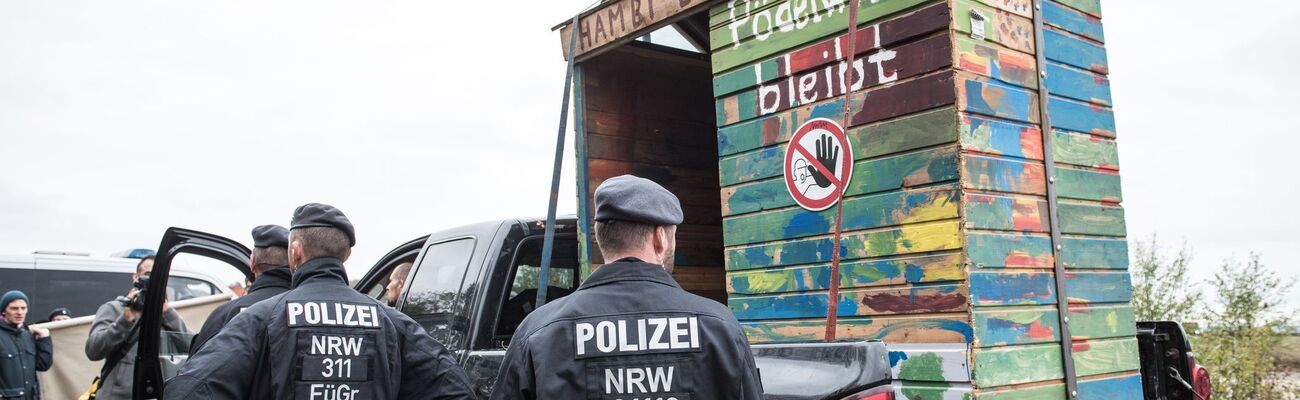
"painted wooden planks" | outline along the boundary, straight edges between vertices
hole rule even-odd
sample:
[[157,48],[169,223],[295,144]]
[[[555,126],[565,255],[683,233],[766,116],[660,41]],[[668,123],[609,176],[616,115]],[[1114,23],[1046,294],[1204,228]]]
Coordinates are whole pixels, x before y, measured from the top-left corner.
[[752,150],[782,142],[788,141],[798,127],[808,120],[818,118],[832,118],[843,115],[843,99],[838,99],[821,103],[788,110],[759,119],[724,127],[720,126],[718,132],[718,145],[720,157]]
[[[866,160],[886,155],[905,152],[952,142],[956,139],[955,120],[952,110],[948,109],[895,120],[849,129],[846,133],[852,144],[855,160]],[[783,172],[785,147],[783,143],[777,145],[730,156],[724,156],[718,160],[721,185],[727,186],[780,176]],[[780,140],[776,137],[770,140]]]
[[985,34],[985,40],[1028,54],[1035,54],[1035,44],[1033,24],[1032,20],[1025,16],[1015,14],[1001,9],[995,8],[974,0],[953,0],[953,6],[954,30],[959,34],[970,36],[972,32],[972,22],[977,21],[973,14],[981,15]]
[[1123,209],[1117,206],[1101,205],[1069,201],[1058,201],[1058,214],[1061,232],[1069,234],[1108,236],[1126,236],[1126,227]]
[[932,382],[895,380],[890,384],[894,390],[894,400],[972,400],[973,387],[968,383]]
[[1100,4],[1100,0],[1053,0],[1058,3],[1069,6],[1074,9],[1079,10],[1097,18],[1102,18],[1102,12]]
[[[890,287],[843,290],[839,292],[837,314],[842,317],[957,312],[968,309],[968,293],[964,284],[937,284],[933,285],[917,285],[909,287]],[[747,296],[731,296],[727,303],[738,320],[745,321],[815,318],[825,317],[828,311],[828,296],[820,291],[771,295]]]
[[1056,173],[1058,196],[1062,198],[1099,201],[1107,203],[1119,203],[1122,199],[1120,180],[1118,172],[1101,170],[1097,171],[1057,166]]
[[[846,58],[848,34],[827,40],[714,77],[713,84],[715,97],[720,97],[814,69],[833,62],[842,70]],[[855,33],[856,53],[861,55],[948,28],[949,18],[947,4],[935,4],[917,12],[878,24],[861,28]],[[886,56],[883,52],[878,58]]]
[[1094,339],[1132,337],[1136,336],[1136,316],[1132,306],[1125,304],[1102,304],[1100,305],[1073,305],[1069,307],[1072,337],[1076,339]]
[[1073,356],[1078,374],[1080,377],[1120,372],[1136,371],[1140,369],[1136,337],[1127,337],[1129,338],[1075,341],[1073,347]]
[[1128,271],[1111,271],[1097,272],[1091,271],[1085,272],[1073,271],[1066,273],[1065,278],[1066,292],[1071,304],[1122,303],[1127,303],[1132,300],[1132,283]]
[[[586,13],[579,19],[578,44],[574,52],[576,57],[580,58],[588,53],[599,50],[615,43],[633,39],[641,33],[655,27],[666,20],[683,15],[689,15],[694,9],[711,2],[707,0],[620,0],[604,2],[599,8]],[[570,22],[560,29],[562,49],[567,58],[572,27]]]
[[1008,233],[974,232],[967,231],[965,252],[969,262],[977,269],[994,268],[1053,268],[1053,255],[1051,249],[1051,240],[1049,236],[1038,234],[1014,234]]
[[1109,73],[1106,50],[1101,46],[1050,28],[1044,29],[1045,54],[1049,60],[1058,62],[1105,75]]
[[994,119],[963,113],[960,117],[960,139],[962,147],[965,151],[1035,160],[1043,160],[1042,136],[1040,130],[1036,126]]
[[1122,238],[1076,237],[1063,237],[1061,256],[1067,269],[1103,269],[1126,270],[1129,265],[1127,241]]
[[1068,7],[1054,1],[1044,0],[1042,12],[1045,23],[1080,36],[1099,42],[1105,42],[1104,34],[1100,18],[1085,13]]
[[1028,271],[986,271],[972,271],[969,275],[971,305],[980,306],[1037,305],[1056,304],[1055,280],[1050,272]]
[[[882,257],[957,249],[961,247],[960,223],[954,220],[867,231],[844,233],[841,249],[841,260],[846,261],[872,257]],[[832,249],[832,239],[828,237],[813,238],[766,243],[758,245],[726,248],[726,264],[728,270],[744,270],[760,268],[830,262]]]
[[1060,379],[1064,377],[1061,346],[1058,342],[1030,345],[987,348],[977,348],[972,350],[974,359],[973,382],[977,387],[986,388],[1041,381]]
[[[955,147],[940,147],[860,162],[854,165],[853,179],[844,193],[847,197],[953,181],[958,178],[958,155]],[[723,216],[730,216],[758,211],[778,209],[795,205],[782,179],[778,179],[777,171],[762,181],[723,188],[721,197]]]
[[[859,92],[850,95],[851,114],[850,127],[884,120],[952,104],[956,102],[952,89],[952,75],[948,73],[939,73]],[[722,127],[776,112],[789,107],[777,105],[770,109],[760,107],[758,92],[742,92],[742,94],[721,99],[717,103],[717,126]]]
[[977,194],[967,194],[963,204],[964,210],[963,214],[968,228],[991,230],[1026,232],[1048,232],[1049,225],[1046,201],[1036,197]]
[[956,68],[969,72],[1026,88],[1036,89],[1038,85],[1036,61],[1033,56],[965,36],[958,36],[956,50]]
[[997,157],[966,154],[962,156],[962,180],[964,188],[985,191],[1042,195],[1046,195],[1046,177],[1045,168],[1042,163]]
[[1078,384],[1079,400],[1143,400],[1142,380],[1138,373],[1119,376],[1106,376],[1097,378],[1081,379]]
[[1048,110],[1052,120],[1053,128],[1081,132],[1112,138],[1116,136],[1116,126],[1113,111],[1108,107],[1085,103],[1053,96],[1048,103]]
[[1112,99],[1109,78],[1104,75],[1049,61],[1047,69],[1046,84],[1051,94],[1085,102],[1108,106],[1112,104]]
[[1028,123],[1037,124],[1039,119],[1038,96],[1037,92],[976,75],[964,73],[958,73],[956,87],[960,111]]
[[721,122],[732,122],[732,119],[745,120],[795,107],[812,104],[822,100],[840,97],[848,90],[857,91],[907,79],[950,67],[952,63],[950,40],[943,36],[935,36],[866,57],[855,58],[853,68],[849,69],[847,63],[841,62],[787,76],[781,80],[762,84],[753,89],[748,89],[718,100],[719,108],[729,114],[720,117]]
[[[728,12],[726,25],[711,32],[711,46],[714,50],[712,60],[714,73],[723,72],[816,40],[838,32],[845,31],[848,24],[847,2],[836,0],[829,2],[801,2],[785,1],[774,7],[756,9],[752,6],[757,0],[749,0],[720,6],[734,8]],[[887,16],[932,1],[928,0],[880,0],[860,3],[858,21],[862,24],[868,24]],[[808,9],[795,10],[793,5],[806,4]]]
[[979,347],[988,347],[1060,342],[1060,334],[1057,328],[1059,321],[1059,313],[1055,306],[1034,306],[1030,307],[977,307],[972,310],[975,344]]
[[[948,314],[944,315],[905,315],[870,317],[848,317],[839,319],[836,329],[836,337],[840,339],[869,340],[880,340],[892,343],[968,343],[971,339],[971,328],[967,316],[963,314]],[[743,322],[742,327],[751,343],[798,342],[825,340],[826,326],[824,317],[806,320],[787,320]]]
[[1110,170],[1119,170],[1119,160],[1116,143],[1112,140],[1099,136],[1058,130],[1054,130],[1054,138],[1053,145],[1057,162],[1064,164]]
[[[964,263],[960,254],[946,254],[890,258],[841,264],[841,287],[846,289],[893,285],[942,282],[956,282],[965,280]],[[770,294],[827,290],[829,286],[829,266],[824,264],[819,265],[774,269],[731,272],[727,274],[728,292],[743,295]]]
[[[868,229],[957,218],[959,211],[958,202],[961,192],[955,188],[946,188],[938,190],[902,191],[844,199],[842,225],[844,231]],[[798,207],[727,218],[722,221],[725,234],[724,245],[733,246],[829,234],[833,230],[836,214],[834,210],[817,212],[809,211]]]

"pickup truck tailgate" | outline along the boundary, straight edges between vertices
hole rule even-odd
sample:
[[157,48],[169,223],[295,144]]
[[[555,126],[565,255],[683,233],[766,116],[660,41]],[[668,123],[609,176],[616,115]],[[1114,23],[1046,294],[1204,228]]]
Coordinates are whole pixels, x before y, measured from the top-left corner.
[[839,399],[875,387],[889,384],[891,377],[888,355],[884,343],[875,341],[861,342],[773,344],[753,345],[752,349],[761,377],[766,399],[797,400]]

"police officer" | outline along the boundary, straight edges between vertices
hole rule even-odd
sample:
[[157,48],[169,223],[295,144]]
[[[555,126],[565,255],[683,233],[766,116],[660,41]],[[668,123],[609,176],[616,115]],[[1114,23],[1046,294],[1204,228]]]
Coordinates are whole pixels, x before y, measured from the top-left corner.
[[254,282],[244,296],[224,304],[213,311],[203,325],[200,331],[193,339],[190,353],[195,353],[241,311],[261,301],[285,292],[290,289],[292,275],[288,266],[288,229],[278,225],[263,225],[254,228],[251,233],[254,241],[254,247],[250,260],[251,268],[254,275]]
[[606,180],[595,191],[595,238],[608,264],[598,267],[574,293],[539,308],[527,316],[513,335],[491,399],[761,399],[762,390],[757,369],[744,332],[728,308],[714,301],[685,292],[672,277],[676,227],[684,218],[678,198],[658,184],[642,178],[624,175]]
[[371,399],[474,399],[471,383],[450,352],[434,340],[414,320],[350,288],[343,262],[347,259],[356,240],[352,224],[337,208],[313,203],[296,208],[292,221],[288,250],[293,289],[256,304],[236,316],[180,369],[178,376],[167,382],[165,399],[325,399],[348,400]]

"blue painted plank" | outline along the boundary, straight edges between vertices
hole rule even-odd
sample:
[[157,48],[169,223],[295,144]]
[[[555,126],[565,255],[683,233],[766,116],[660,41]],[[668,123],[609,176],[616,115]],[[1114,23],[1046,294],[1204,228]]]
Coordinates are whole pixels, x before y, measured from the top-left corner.
[[1067,66],[1054,62],[1048,62],[1046,84],[1051,94],[1070,98],[1076,100],[1103,105],[1112,105],[1112,97],[1109,78],[1104,75]]

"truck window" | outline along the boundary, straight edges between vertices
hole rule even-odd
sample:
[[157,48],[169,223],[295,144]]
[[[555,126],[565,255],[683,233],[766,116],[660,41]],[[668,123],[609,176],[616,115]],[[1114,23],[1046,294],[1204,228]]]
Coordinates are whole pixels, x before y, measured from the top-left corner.
[[168,281],[168,286],[173,292],[173,301],[177,301],[207,296],[220,293],[220,290],[209,282],[196,279],[176,276],[171,276]]
[[455,351],[463,348],[463,338],[470,321],[467,312],[462,312],[469,297],[462,294],[462,283],[474,250],[475,240],[467,238],[430,245],[425,251],[408,286],[405,302],[401,306],[401,311],[410,316],[427,330],[431,336],[450,350]]
[[[543,243],[543,237],[533,237],[525,240],[521,243],[512,267],[510,290],[502,306],[495,334],[496,340],[509,340],[520,323],[533,309],[537,293]],[[572,293],[578,286],[578,270],[577,243],[575,237],[556,237],[551,268],[548,278],[547,301],[555,300]]]

